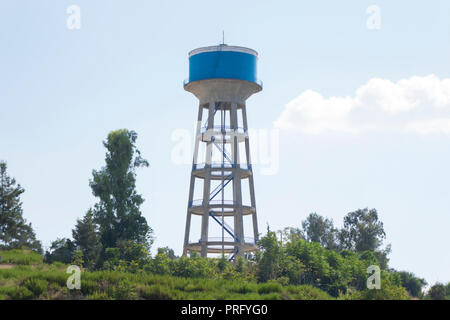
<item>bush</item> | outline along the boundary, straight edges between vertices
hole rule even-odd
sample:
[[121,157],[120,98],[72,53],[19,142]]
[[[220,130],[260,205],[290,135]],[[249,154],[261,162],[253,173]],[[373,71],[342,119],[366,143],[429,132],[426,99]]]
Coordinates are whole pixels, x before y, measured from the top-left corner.
[[135,286],[127,279],[128,280],[123,280],[121,281],[115,286],[110,289],[110,296],[115,299],[122,300],[132,300],[137,299],[138,296],[136,290]]
[[87,279],[83,278],[81,282],[81,287],[80,289],[83,294],[86,295],[94,294],[98,289],[99,284],[98,281],[93,280],[91,279]]
[[432,286],[429,290],[428,295],[432,300],[444,300],[446,295],[446,287],[441,283],[436,283],[436,284]]
[[43,262],[43,257],[39,254],[33,251],[26,249],[15,249],[11,250],[4,250],[0,251],[1,263],[6,264],[26,265],[39,264]]
[[96,291],[90,295],[89,295],[85,298],[88,300],[110,300],[110,299],[107,294],[108,293],[97,291]]
[[258,285],[255,283],[250,283],[242,282],[240,283],[235,283],[228,289],[232,292],[243,294],[258,292]]
[[287,291],[291,294],[294,299],[299,300],[329,300],[330,296],[325,292],[321,290],[310,285],[304,285],[300,286],[289,286],[287,287]]
[[279,283],[272,281],[268,281],[270,282],[264,283],[259,285],[258,289],[258,293],[261,294],[265,294],[281,292],[282,290],[282,285]]
[[139,295],[143,298],[147,300],[172,300],[172,296],[168,290],[167,288],[163,288],[163,287],[159,285],[147,286],[146,284],[146,286],[139,288]]
[[10,287],[5,291],[7,291],[6,294],[11,298],[9,299],[18,300],[24,300],[31,299],[33,298],[33,294],[30,290],[25,287]]
[[405,288],[397,286],[395,286],[385,280],[381,285],[381,289],[367,289],[360,291],[353,291],[346,294],[340,297],[341,299],[360,300],[408,300],[411,298]]
[[34,278],[30,278],[24,282],[24,286],[30,290],[34,295],[36,297],[40,296],[40,295],[46,291],[48,286],[48,282],[46,280]]

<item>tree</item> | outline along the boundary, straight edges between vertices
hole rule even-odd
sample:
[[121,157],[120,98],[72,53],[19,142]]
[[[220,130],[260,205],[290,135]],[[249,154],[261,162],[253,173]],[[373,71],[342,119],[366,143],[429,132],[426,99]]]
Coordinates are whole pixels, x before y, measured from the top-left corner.
[[99,202],[94,206],[93,212],[95,221],[99,226],[100,239],[103,249],[117,247],[119,241],[133,241],[140,244],[144,244],[149,248],[152,241],[152,230],[148,225],[146,219],[141,215],[140,206],[145,200],[136,192],[136,169],[142,167],[148,167],[148,162],[141,157],[141,153],[136,147],[137,133],[124,129],[111,132],[103,143],[107,150],[106,157],[106,166],[99,171],[93,170],[93,178],[90,182],[90,186],[94,195],[99,198]]
[[395,272],[400,278],[400,282],[401,286],[405,288],[411,296],[420,298],[421,296],[422,298],[422,289],[427,283],[424,279],[416,277],[413,273],[404,271],[398,271],[400,272]]
[[31,224],[26,222],[23,216],[22,202],[20,200],[20,196],[24,193],[24,189],[19,185],[13,177],[12,179],[6,174],[7,166],[5,162],[0,161],[0,248],[13,249],[24,247],[34,250],[42,254],[42,247],[40,241],[37,240]]
[[374,252],[382,269],[386,269],[388,264],[388,259],[387,257],[391,250],[390,244],[383,249],[381,249],[383,242],[386,237],[382,222],[378,218],[378,214],[376,209],[366,209],[359,209],[356,211],[348,213],[344,218],[344,227],[339,232],[339,241],[341,249],[346,249],[361,253],[368,251]]
[[175,259],[180,258],[176,256],[174,250],[167,246],[165,247],[161,247],[157,249],[158,254],[161,253],[166,254],[169,259]]
[[258,277],[259,281],[264,282],[270,280],[276,279],[280,270],[280,260],[282,257],[282,252],[281,243],[278,242],[275,232],[269,231],[265,237],[261,238],[258,242],[259,248],[260,246],[260,251],[257,256],[258,264]]
[[51,245],[50,250],[45,253],[45,260],[47,263],[60,262],[67,264],[70,264],[73,260],[75,250],[75,246],[73,242],[69,239],[63,238],[59,238],[53,241]]
[[356,252],[371,251],[375,251],[380,248],[386,236],[383,227],[383,223],[378,220],[378,214],[375,208],[370,210],[366,209],[359,209],[356,211],[348,213],[344,218],[344,227],[339,234],[340,242],[343,248],[355,251]]
[[101,244],[99,238],[98,230],[98,226],[95,224],[92,210],[89,210],[83,218],[82,220],[78,219],[75,227],[72,231],[73,236],[75,245],[82,253],[84,267],[91,268],[95,266],[98,260],[101,249]]
[[302,227],[306,236],[306,240],[313,242],[317,242],[321,244],[325,248],[333,250],[338,247],[336,240],[337,240],[337,230],[338,229],[334,228],[333,221],[328,219],[321,216],[316,213],[311,213],[302,223]]
[[437,283],[431,287],[428,292],[428,296],[433,300],[444,300],[446,295],[446,288],[444,284],[440,283]]

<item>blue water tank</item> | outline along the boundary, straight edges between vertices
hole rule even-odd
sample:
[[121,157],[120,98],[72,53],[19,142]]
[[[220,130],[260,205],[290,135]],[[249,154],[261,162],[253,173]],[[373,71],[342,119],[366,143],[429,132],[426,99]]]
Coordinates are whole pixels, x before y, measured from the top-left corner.
[[209,79],[238,79],[253,82],[261,86],[261,82],[257,77],[257,62],[258,56],[257,52],[249,48],[224,45],[197,48],[189,53],[189,77],[187,82]]

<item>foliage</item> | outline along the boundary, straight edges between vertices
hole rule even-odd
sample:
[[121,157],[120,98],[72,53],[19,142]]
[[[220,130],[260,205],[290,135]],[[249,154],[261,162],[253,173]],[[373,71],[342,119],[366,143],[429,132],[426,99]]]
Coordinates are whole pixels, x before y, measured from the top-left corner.
[[411,296],[419,298],[423,296],[422,292],[423,288],[427,285],[427,283],[424,279],[416,277],[413,273],[402,271],[396,272],[398,271],[393,271],[391,275],[391,278],[395,278],[397,279],[396,283],[397,283],[406,289]]
[[[180,277],[166,274],[160,275],[143,270],[137,273],[113,270],[94,271],[84,270],[81,276],[81,290],[67,290],[66,281],[68,276],[65,272],[67,265],[46,264],[39,268],[32,266],[17,266],[11,269],[0,269],[0,299],[104,299],[198,299],[202,300],[215,299],[330,299],[331,297],[318,289],[308,286],[292,286],[284,287],[276,282],[271,282],[258,284],[254,281],[232,280],[224,280],[217,274],[208,276],[204,271],[197,273],[198,277]],[[192,258],[183,257],[184,265],[191,259],[194,270],[204,268],[209,271],[211,267],[217,266],[218,261],[214,259]]]
[[14,249],[12,250],[0,250],[0,255],[1,259],[0,263],[6,264],[25,265],[39,264],[42,263],[43,259],[41,255],[33,251],[25,249]]
[[82,267],[84,263],[83,256],[83,251],[78,249],[79,250],[75,250],[75,252],[74,252],[71,264],[74,265],[81,267]]
[[378,214],[375,208],[370,210],[366,209],[359,209],[353,212],[348,213],[344,218],[344,227],[340,232],[340,236],[341,246],[345,249],[353,250],[357,252],[370,251],[374,251],[380,248],[381,245],[386,236],[384,231],[383,224],[378,218]]
[[103,144],[107,150],[106,157],[106,166],[99,171],[93,170],[93,179],[89,182],[94,196],[98,197],[99,201],[94,207],[93,212],[96,223],[99,225],[100,239],[103,248],[112,248],[117,247],[120,241],[132,241],[149,247],[151,243],[151,236],[152,230],[148,225],[146,220],[142,215],[139,207],[145,201],[136,191],[136,175],[135,170],[140,167],[148,167],[148,162],[141,155],[135,144],[138,135],[133,131],[129,131],[124,129],[115,131],[109,133],[107,139]]
[[[18,266],[8,269],[0,269],[0,299],[180,299],[331,299],[335,297],[341,299],[408,299],[409,295],[405,289],[394,282],[402,280],[400,275],[384,269],[382,273],[382,284],[380,290],[369,290],[364,287],[367,278],[366,267],[374,257],[368,254],[364,255],[367,260],[363,260],[357,253],[346,251],[341,254],[324,248],[317,243],[294,237],[284,245],[277,241],[280,260],[274,280],[256,282],[255,274],[259,273],[256,262],[243,260],[232,263],[222,259],[208,259],[195,256],[170,259],[162,249],[154,258],[148,257],[139,265],[123,265],[114,269],[94,271],[84,270],[81,277],[81,290],[67,290],[66,283],[68,275],[65,271],[68,266],[60,263]],[[127,250],[110,247],[107,251],[112,260],[117,259],[119,266],[122,258],[126,257]],[[288,277],[286,271],[301,260],[300,280]],[[273,235],[269,235],[269,240],[262,238],[262,243],[273,245]]]
[[27,223],[23,216],[22,202],[20,200],[20,196],[24,193],[24,189],[18,184],[16,184],[15,178],[11,178],[6,174],[7,166],[5,162],[0,161],[0,249],[16,249],[26,247],[40,253],[42,252],[42,247],[40,241],[37,240],[31,224]]
[[74,241],[75,246],[82,252],[82,266],[88,268],[92,268],[96,266],[98,262],[99,257],[101,250],[101,244],[99,239],[98,228],[94,221],[92,210],[89,210],[83,218],[82,220],[77,220],[76,227],[72,230],[72,234]]
[[338,230],[334,226],[332,220],[330,220],[321,216],[316,213],[311,213],[306,220],[302,222],[302,227],[306,236],[306,240],[320,243],[324,247],[328,249],[336,249],[338,246],[337,242],[337,238]]
[[34,278],[29,278],[24,282],[24,286],[31,291],[34,295],[35,296],[39,296],[44,292],[45,292],[48,286],[48,282],[46,280]]
[[427,296],[433,300],[445,300],[447,292],[447,289],[445,285],[439,282],[435,284],[429,289]]
[[67,264],[71,263],[73,259],[73,255],[75,250],[75,244],[70,239],[62,238],[58,238],[57,240],[53,241],[51,245],[50,250],[45,253],[44,260],[49,263],[57,262],[61,262]]
[[281,243],[277,240],[276,233],[269,231],[266,236],[260,239],[258,243],[260,250],[257,255],[258,267],[258,281],[263,282],[270,280],[276,279],[280,271],[280,263],[282,255],[281,248]]
[[382,282],[381,289],[365,289],[361,291],[351,291],[347,294],[340,297],[341,299],[350,300],[408,300],[411,298],[405,288],[391,284],[388,280]]

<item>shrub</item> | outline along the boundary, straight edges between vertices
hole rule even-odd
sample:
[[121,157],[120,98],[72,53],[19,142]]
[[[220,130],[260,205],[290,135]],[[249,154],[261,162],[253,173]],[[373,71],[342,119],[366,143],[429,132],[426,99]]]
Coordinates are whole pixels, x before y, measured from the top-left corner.
[[264,283],[259,285],[258,289],[258,293],[261,294],[265,294],[281,292],[282,290],[282,285],[279,283],[272,281],[268,281],[270,282]]
[[98,290],[98,281],[93,280],[91,279],[87,279],[83,278],[81,281],[81,289],[80,287],[81,292],[85,295],[93,294],[94,292]]
[[280,294],[275,292],[267,294],[264,294],[259,297],[263,300],[281,300],[282,298]]
[[14,300],[22,300],[31,299],[33,298],[33,294],[30,290],[25,287],[21,287],[23,286],[19,287],[11,287],[7,288],[7,293],[10,298]]
[[34,278],[30,278],[24,282],[24,286],[30,290],[34,295],[36,297],[40,296],[41,294],[45,292],[48,286],[48,282],[46,280]]
[[139,288],[139,295],[143,298],[147,300],[172,300],[172,296],[167,288],[163,288],[162,286],[158,285],[149,286],[145,285],[145,286]]
[[127,279],[128,280],[123,280],[118,283],[117,285],[110,288],[110,296],[115,299],[122,300],[133,300],[137,298],[137,295],[135,286],[131,284],[131,282]]
[[243,294],[251,293],[253,292],[257,292],[258,290],[258,285],[255,283],[250,283],[243,282],[239,283],[235,283],[228,289],[232,292]]
[[11,250],[0,250],[1,263],[8,264],[25,265],[29,265],[42,263],[43,259],[41,255],[33,251],[26,249],[15,249]]
[[300,286],[289,286],[286,288],[288,292],[293,296],[291,297],[297,300],[329,300],[330,296],[325,292],[321,290],[310,285],[302,285]]
[[92,293],[93,294],[87,296],[86,299],[89,300],[110,300],[110,299],[107,294],[108,293],[97,291],[96,291]]

